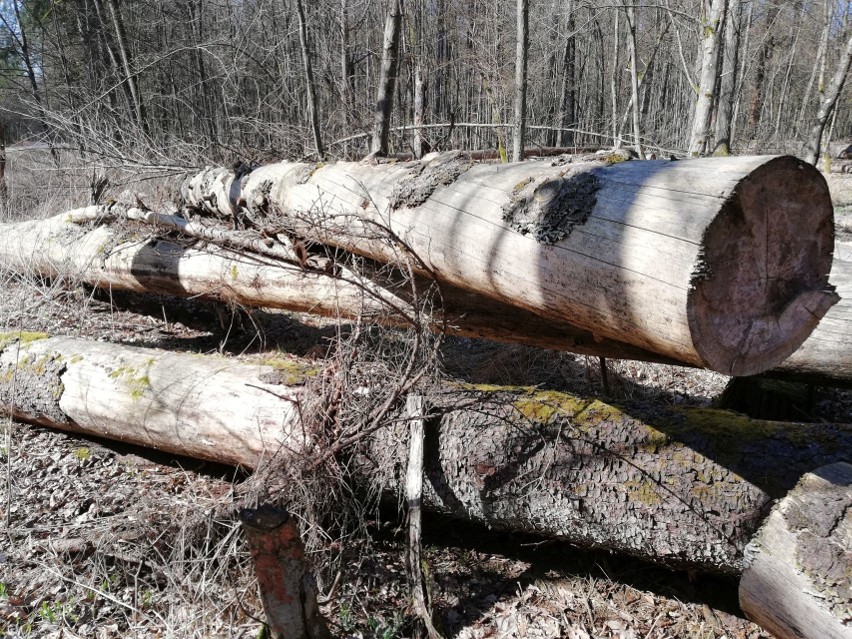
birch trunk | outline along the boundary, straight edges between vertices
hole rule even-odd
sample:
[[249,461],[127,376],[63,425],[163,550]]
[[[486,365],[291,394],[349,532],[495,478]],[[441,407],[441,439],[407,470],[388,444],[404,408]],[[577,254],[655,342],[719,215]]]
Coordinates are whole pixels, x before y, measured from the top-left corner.
[[703,40],[702,63],[698,96],[695,109],[690,145],[690,154],[694,157],[699,157],[706,153],[712,133],[711,128],[712,112],[715,100],[715,90],[718,73],[718,59],[720,30],[725,16],[727,0],[712,0],[709,10],[709,15],[703,20],[702,29]]

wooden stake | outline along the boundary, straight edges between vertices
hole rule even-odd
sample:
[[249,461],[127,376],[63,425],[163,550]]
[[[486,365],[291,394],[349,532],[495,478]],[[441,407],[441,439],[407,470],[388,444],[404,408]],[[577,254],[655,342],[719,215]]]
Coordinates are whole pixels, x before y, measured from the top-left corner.
[[331,635],[318,608],[315,582],[308,570],[304,556],[304,549],[295,519],[286,511],[270,506],[262,506],[257,509],[245,509],[239,512],[255,566],[268,627],[272,637],[283,639],[330,639]]
[[423,397],[418,395],[408,395],[406,403],[406,412],[409,419],[409,453],[406,480],[406,496],[408,508],[408,519],[409,541],[407,570],[414,610],[422,626],[414,635],[422,635],[424,630],[429,639],[436,639],[442,637],[433,624],[428,590],[422,568],[421,538],[422,524],[421,508],[424,460],[424,404]]

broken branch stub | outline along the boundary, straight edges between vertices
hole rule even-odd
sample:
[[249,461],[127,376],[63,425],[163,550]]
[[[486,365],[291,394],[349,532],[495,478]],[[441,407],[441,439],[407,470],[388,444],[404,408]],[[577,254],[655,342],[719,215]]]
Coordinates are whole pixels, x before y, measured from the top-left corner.
[[624,162],[610,166],[595,163],[552,166],[537,161],[507,165],[475,164],[463,170],[448,170],[462,160],[433,154],[418,162],[377,164],[339,163],[315,167],[305,178],[305,164],[282,163],[263,166],[236,182],[230,172],[211,168],[189,179],[182,188],[187,204],[212,214],[237,216],[246,211],[299,235],[389,263],[409,258],[390,237],[400,238],[417,257],[421,271],[451,285],[554,320],[679,361],[734,375],[756,374],[777,365],[800,346],[837,297],[827,284],[833,247],[833,210],[825,180],[815,169],[793,157],[730,157],[677,161]]

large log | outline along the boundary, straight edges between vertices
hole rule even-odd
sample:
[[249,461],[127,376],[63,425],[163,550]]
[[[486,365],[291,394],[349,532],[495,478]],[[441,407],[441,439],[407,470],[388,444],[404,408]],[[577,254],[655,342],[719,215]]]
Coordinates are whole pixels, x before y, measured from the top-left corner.
[[830,309],[813,332],[799,349],[779,366],[771,371],[772,376],[783,376],[831,385],[852,386],[852,303],[852,244],[837,242],[830,279],[841,299],[839,303]]
[[[762,521],[773,498],[783,496],[804,473],[823,464],[845,459],[852,445],[852,428],[843,425],[762,423],[729,412],[698,409],[627,409],[556,393],[490,388],[465,388],[427,398],[435,409],[436,421],[427,427],[424,507],[505,530],[525,531],[578,544],[608,548],[666,565],[735,573],[742,569],[742,550]],[[254,468],[277,455],[276,464],[309,453],[314,433],[306,432],[300,419],[308,391],[298,384],[319,371],[296,361],[278,362],[277,367],[240,364],[229,360],[71,339],[4,336],[0,343],[0,409],[21,419],[70,431],[125,441],[169,451]],[[375,433],[356,459],[363,486],[381,484],[390,496],[404,483],[407,424],[391,419],[391,424]]]
[[[278,308],[344,318],[366,317],[392,325],[409,325],[415,309],[410,285],[375,268],[356,273],[326,259],[314,264],[276,244],[272,256],[226,246],[235,244],[230,233],[221,228],[208,229],[204,236],[219,242],[201,245],[167,235],[172,228],[139,227],[140,219],[126,219],[123,224],[115,223],[116,207],[99,206],[73,210],[47,219],[0,225],[0,263],[19,272],[47,277],[66,277],[107,290],[213,299],[250,307]],[[564,322],[544,319],[538,315],[444,284],[435,313],[425,319],[431,321],[433,329],[455,335],[526,344],[597,356],[665,362],[672,360],[635,346],[607,339]],[[428,291],[431,282],[418,277],[417,291]],[[147,213],[129,216],[142,219]]]
[[261,167],[242,177],[226,169],[208,169],[185,182],[183,193],[188,204],[230,219],[248,217],[256,224],[280,228],[387,262],[402,259],[398,243],[376,229],[380,227],[401,240],[416,254],[421,268],[445,283],[483,295],[673,359],[734,375],[756,374],[781,363],[799,347],[837,297],[826,289],[833,245],[832,207],[826,182],[815,169],[792,157],[710,158],[680,162],[658,161],[552,166],[539,162],[476,166],[460,154],[448,154],[410,163],[316,165],[284,163]]
[[[47,219],[0,225],[0,262],[20,272],[48,277],[67,276],[107,290],[206,298],[253,307],[279,308],[347,318],[368,316],[390,325],[406,325],[413,312],[412,288],[406,281],[380,269],[381,264],[355,273],[327,260],[306,264],[296,255],[277,250],[276,257],[228,247],[230,233],[221,227],[208,229],[209,244],[199,245],[168,236],[169,228],[123,227],[115,220],[115,207],[86,207]],[[685,364],[639,347],[607,339],[566,322],[547,318],[445,283],[440,288],[440,301],[430,319],[433,329],[454,335],[488,339],[611,358]],[[842,300],[830,309],[802,347],[769,374],[829,384],[852,385],[852,342],[846,337],[852,333],[852,246],[838,242],[830,278]],[[431,284],[427,278],[418,278],[416,290],[425,291]]]
[[778,503],[746,549],[746,566],[739,587],[740,604],[747,616],[771,632],[778,639],[847,639],[852,636],[852,465],[842,462],[822,467],[805,475],[793,491]]

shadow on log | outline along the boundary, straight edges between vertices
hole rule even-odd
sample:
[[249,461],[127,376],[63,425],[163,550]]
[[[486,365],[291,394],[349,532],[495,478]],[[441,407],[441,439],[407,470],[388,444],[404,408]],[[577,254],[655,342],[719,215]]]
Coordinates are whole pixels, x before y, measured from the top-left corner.
[[[744,548],[765,517],[773,499],[785,495],[804,473],[825,464],[845,460],[852,445],[852,425],[765,423],[725,411],[652,407],[619,407],[558,393],[495,387],[455,387],[425,398],[438,422],[426,429],[423,507],[504,530],[514,530],[629,554],[664,565],[727,573],[740,573]],[[277,367],[244,365],[231,360],[32,334],[0,339],[0,409],[20,419],[52,427],[251,468],[313,455],[317,434],[306,431],[299,415],[310,388],[303,383],[320,373],[315,364],[286,359]],[[358,462],[357,485],[381,485],[392,500],[404,484],[407,424],[394,420],[350,453]],[[375,389],[352,387],[352,392],[371,393]]]

